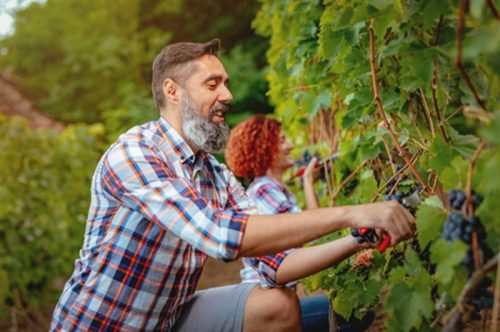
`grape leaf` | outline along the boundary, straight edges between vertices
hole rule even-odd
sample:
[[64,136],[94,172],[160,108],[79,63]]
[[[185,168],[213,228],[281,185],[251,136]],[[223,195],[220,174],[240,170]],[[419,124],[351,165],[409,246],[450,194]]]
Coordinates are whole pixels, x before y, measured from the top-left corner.
[[444,222],[446,219],[447,213],[442,204],[441,200],[436,196],[431,196],[424,201],[419,207],[416,217],[416,222],[418,233],[418,238],[420,246],[423,250],[431,241],[435,239],[436,235],[441,233],[440,231],[443,227]]
[[424,289],[410,287],[407,283],[397,283],[391,288],[386,305],[386,309],[394,315],[390,318],[399,326],[399,331],[411,331],[414,327],[418,329],[422,321],[422,317],[429,317],[432,312],[434,304],[428,290]]
[[435,278],[442,283],[448,283],[453,277],[454,271],[454,267],[461,263],[464,259],[466,254],[467,245],[461,241],[456,240],[450,243],[444,240],[438,240],[431,248],[431,261],[437,264],[435,274]]

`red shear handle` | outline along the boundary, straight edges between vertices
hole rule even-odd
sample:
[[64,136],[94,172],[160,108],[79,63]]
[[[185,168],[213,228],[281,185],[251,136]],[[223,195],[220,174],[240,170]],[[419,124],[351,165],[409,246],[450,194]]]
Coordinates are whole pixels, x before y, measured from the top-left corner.
[[383,238],[381,243],[380,243],[378,247],[378,251],[381,253],[385,251],[389,246],[391,242],[391,238],[389,234],[387,233],[386,233]]
[[[301,168],[300,166],[295,174],[296,177],[299,177],[303,175],[307,166],[301,166]],[[321,163],[320,162],[316,162],[315,167],[316,168],[320,167],[321,165]]]
[[[381,253],[385,251],[389,246],[391,242],[391,238],[389,234],[387,233],[386,232],[383,236],[382,242],[380,243],[378,247],[378,251]],[[359,230],[360,236],[365,236],[365,235],[369,230],[369,228],[363,227],[359,228]]]
[[362,228],[359,228],[359,232],[361,236],[363,236],[368,232],[369,228],[364,227],[360,227]]

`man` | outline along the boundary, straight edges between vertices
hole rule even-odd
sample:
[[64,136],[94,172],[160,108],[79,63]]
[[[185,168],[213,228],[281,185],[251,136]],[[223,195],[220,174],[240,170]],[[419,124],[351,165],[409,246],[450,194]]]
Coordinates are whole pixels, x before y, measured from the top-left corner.
[[[233,97],[227,87],[228,76],[218,58],[219,40],[203,43],[178,43],[165,47],[154,60],[152,88],[160,119],[131,129],[120,137],[106,152],[97,166],[93,179],[92,198],[83,245],[72,276],[66,284],[52,318],[51,330],[78,331],[98,330],[115,331],[300,331],[300,311],[296,294],[285,288],[262,289],[254,284],[242,284],[194,293],[207,255],[227,261],[246,256],[259,256],[298,246],[344,227],[364,227],[377,228],[390,234],[393,244],[412,236],[414,219],[403,207],[393,202],[347,207],[317,209],[300,213],[263,216],[255,215],[255,209],[232,174],[209,154],[224,147],[229,132],[223,118]],[[288,268],[295,277],[300,266]],[[279,276],[279,282],[286,282],[290,277],[286,275]]]

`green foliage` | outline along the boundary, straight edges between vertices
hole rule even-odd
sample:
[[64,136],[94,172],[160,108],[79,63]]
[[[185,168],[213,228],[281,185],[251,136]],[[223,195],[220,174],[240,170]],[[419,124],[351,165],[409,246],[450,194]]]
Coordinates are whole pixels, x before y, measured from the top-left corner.
[[15,13],[15,33],[0,41],[0,67],[20,78],[21,86],[39,108],[52,117],[67,122],[110,122],[110,137],[115,137],[120,130],[157,117],[150,90],[151,65],[156,54],[169,42],[188,41],[204,42],[213,38],[220,38],[231,69],[231,74],[238,78],[239,85],[235,86],[234,123],[249,112],[270,112],[265,93],[267,88],[262,70],[263,64],[261,54],[265,52],[266,41],[255,36],[250,27],[250,22],[258,6],[254,1],[241,1],[228,7],[223,2],[182,0],[169,1],[123,0],[104,2],[100,0],[48,0],[43,3],[35,3]]
[[[414,170],[405,169],[399,189],[404,191],[417,184],[423,185],[422,202],[416,214],[419,245],[423,251],[427,246],[431,253],[431,262],[421,260],[407,244],[401,244],[381,255],[376,254],[371,267],[361,273],[350,260],[310,278],[306,283],[310,289],[324,288],[333,296],[335,311],[347,316],[363,306],[375,304],[377,300],[363,301],[351,284],[362,285],[369,280],[373,288],[389,290],[387,298],[383,298],[384,309],[388,314],[387,327],[389,331],[431,330],[431,324],[438,316],[434,303],[447,293],[446,310],[450,309],[466,281],[467,275],[462,263],[467,245],[459,241],[448,243],[440,239],[448,208],[442,193],[455,188],[466,189],[468,176],[472,175],[472,188],[486,198],[477,212],[486,230],[486,242],[493,251],[497,251],[500,232],[500,185],[497,172],[500,167],[500,150],[498,142],[500,83],[498,56],[500,49],[499,22],[484,1],[471,1],[465,10],[463,36],[457,25],[459,12],[458,1],[403,1],[395,0],[361,1],[311,1],[301,0],[281,1],[261,0],[261,8],[253,22],[254,29],[271,42],[267,52],[269,95],[288,134],[299,147],[313,141],[318,143],[308,147],[324,156],[339,152],[333,171],[319,192],[325,195],[320,201],[333,205],[365,203],[381,199],[387,182],[394,174],[396,163],[407,165],[412,156]],[[471,167],[471,161],[482,139],[487,143]],[[335,128],[325,129],[325,114],[332,116]],[[377,87],[380,106],[375,98],[374,83]],[[319,126],[323,132],[318,135],[315,131]],[[492,4],[498,8],[498,0]]]
[[[15,14],[15,34],[1,41],[1,45],[6,51],[1,62],[4,67],[22,78],[23,87],[46,113],[60,120],[73,122],[78,121],[94,122],[101,119],[101,110],[122,105],[121,101],[124,95],[120,94],[120,86],[126,82],[133,82],[138,90],[147,84],[144,78],[143,65],[146,61],[147,53],[143,46],[153,36],[143,36],[139,30],[139,0],[105,2],[94,0],[87,1],[69,0],[49,0],[44,4],[35,3]],[[168,33],[156,40],[155,48],[168,41]]]
[[5,315],[10,308],[23,309],[37,307],[57,297],[61,290],[61,283],[71,271],[72,265],[83,240],[83,232],[90,199],[89,190],[91,175],[101,152],[103,128],[98,125],[88,127],[82,126],[69,126],[61,134],[51,130],[33,131],[25,121],[15,117],[11,118],[0,117],[0,181],[2,185],[0,189],[0,315]]

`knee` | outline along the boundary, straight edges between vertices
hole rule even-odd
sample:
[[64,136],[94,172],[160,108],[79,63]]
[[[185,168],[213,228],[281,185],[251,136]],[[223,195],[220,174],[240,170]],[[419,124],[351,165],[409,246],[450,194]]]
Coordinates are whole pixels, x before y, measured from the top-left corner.
[[253,312],[259,316],[260,316],[258,320],[264,325],[266,325],[274,331],[300,331],[301,322],[300,303],[295,291],[285,288],[279,288],[281,289],[257,290],[254,304],[257,304],[258,309]]
[[273,305],[271,310],[272,312],[272,317],[279,323],[291,327],[296,326],[300,326],[300,302],[297,296],[295,291],[288,289],[282,288],[284,289],[274,289],[272,294],[270,294],[270,301]]

